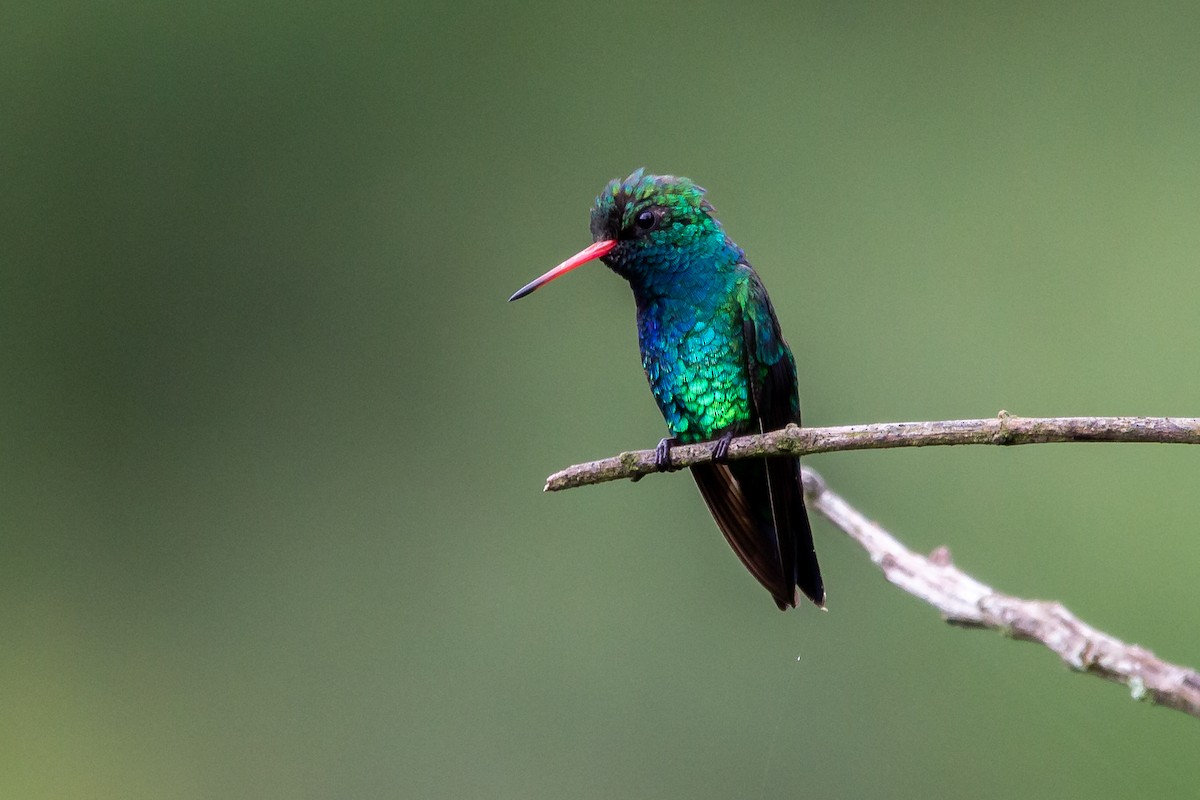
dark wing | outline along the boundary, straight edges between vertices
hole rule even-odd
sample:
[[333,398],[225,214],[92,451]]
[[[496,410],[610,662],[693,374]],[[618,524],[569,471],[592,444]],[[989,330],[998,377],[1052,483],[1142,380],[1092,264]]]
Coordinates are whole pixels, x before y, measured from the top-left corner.
[[[727,541],[749,572],[770,592],[781,610],[795,605],[795,583],[784,578],[774,537],[773,526],[768,518],[764,520],[763,511],[770,508],[765,467],[761,462],[743,461],[736,464],[705,463],[691,467],[691,472],[711,513]],[[737,478],[732,469],[743,464],[750,465],[751,469],[741,467]]]
[[[751,396],[760,432],[769,432],[800,421],[795,362],[784,338],[769,298],[757,275],[747,267],[747,289],[743,305],[743,326],[746,344],[747,369],[751,380]],[[734,475],[740,479],[740,464],[746,464],[746,480],[757,477],[748,465],[765,465],[765,480],[780,565],[791,594],[791,586],[798,586],[816,605],[824,607],[825,593],[804,501],[798,459],[790,457],[773,457],[757,461],[734,461]]]

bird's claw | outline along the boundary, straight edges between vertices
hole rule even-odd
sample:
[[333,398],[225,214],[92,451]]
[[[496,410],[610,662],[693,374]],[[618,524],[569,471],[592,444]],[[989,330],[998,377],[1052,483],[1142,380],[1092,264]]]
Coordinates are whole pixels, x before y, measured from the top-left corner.
[[671,471],[678,469],[673,466],[670,453],[670,448],[679,442],[673,437],[664,437],[658,444],[655,449],[655,465],[656,471],[662,472]]
[[[672,437],[664,437],[657,445],[654,451],[655,455],[654,472],[667,472],[674,471],[679,468],[673,466],[670,454],[670,449],[673,445],[677,445],[678,441]],[[630,481],[635,483],[641,480],[647,473],[640,473],[632,477]]]
[[713,462],[722,462],[726,459],[731,442],[734,437],[732,432],[727,432],[716,441],[712,450],[711,457]]

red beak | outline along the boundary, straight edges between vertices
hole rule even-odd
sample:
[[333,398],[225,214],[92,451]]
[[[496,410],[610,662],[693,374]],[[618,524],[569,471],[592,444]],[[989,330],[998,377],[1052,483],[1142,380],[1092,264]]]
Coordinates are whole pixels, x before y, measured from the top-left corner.
[[519,299],[531,293],[541,286],[590,261],[601,257],[612,251],[619,243],[615,240],[603,240],[595,243],[581,251],[523,287],[516,292],[509,298],[509,302]]

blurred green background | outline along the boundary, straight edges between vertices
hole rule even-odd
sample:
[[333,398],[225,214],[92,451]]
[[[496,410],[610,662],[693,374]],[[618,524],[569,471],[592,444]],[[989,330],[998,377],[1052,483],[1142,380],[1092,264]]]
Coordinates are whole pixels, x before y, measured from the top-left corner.
[[[1197,415],[1200,222],[1200,12],[1194,4],[648,4],[160,3],[132,2],[9,2],[0,7],[0,693],[0,796],[7,798],[667,798],[1186,797],[1200,780],[1198,720],[1132,702],[1123,688],[1071,674],[1041,648],[944,626],[930,609],[887,585],[861,551],[821,520],[815,524],[831,611],[780,613],[727,549],[686,474],[543,496],[544,475],[567,464],[654,444],[664,430],[640,370],[628,287],[597,265],[510,307],[509,293],[589,242],[587,210],[604,181],[642,166],[699,180],[765,280],[797,357],[808,425],[1019,414]],[[1168,446],[1061,445],[833,454],[809,459],[836,489],[921,551],[946,543],[962,566],[1003,591],[1061,600],[1091,623],[1185,664],[1200,664],[1196,500],[1200,450]]]

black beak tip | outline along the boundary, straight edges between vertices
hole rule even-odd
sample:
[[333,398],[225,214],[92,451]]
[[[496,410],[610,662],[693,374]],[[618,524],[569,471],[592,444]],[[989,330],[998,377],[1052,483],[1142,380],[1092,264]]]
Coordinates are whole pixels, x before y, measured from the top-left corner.
[[536,287],[527,285],[514,293],[507,301],[510,302],[520,299],[531,293]]

